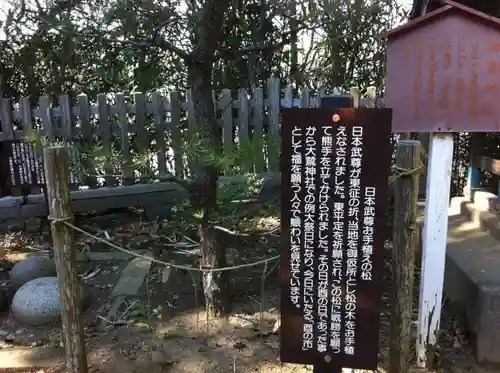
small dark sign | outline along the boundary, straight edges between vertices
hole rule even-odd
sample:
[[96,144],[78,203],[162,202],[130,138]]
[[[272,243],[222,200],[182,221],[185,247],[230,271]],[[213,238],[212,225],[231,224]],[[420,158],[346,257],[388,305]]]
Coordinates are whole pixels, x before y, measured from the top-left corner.
[[390,141],[392,109],[316,109],[283,109],[281,131],[282,153],[282,196],[280,277],[281,287],[281,362],[375,370],[378,362],[379,318],[381,301],[384,241],[387,219],[386,215],[391,149]]
[[[29,193],[31,188],[36,187],[44,188],[46,183],[45,178],[42,150],[37,151],[32,144],[21,140],[6,140],[0,142],[0,154],[1,178],[0,176],[1,186],[0,190],[2,196],[21,194],[23,189]],[[73,170],[70,170],[70,178],[69,183],[72,187],[79,184],[79,176],[74,174]],[[78,158],[71,163],[78,164]]]
[[16,194],[17,187],[32,187],[45,185],[45,178],[43,168],[43,160],[41,155],[37,154],[32,144],[19,140],[7,140],[1,142],[0,155],[3,170],[2,183],[2,194]]

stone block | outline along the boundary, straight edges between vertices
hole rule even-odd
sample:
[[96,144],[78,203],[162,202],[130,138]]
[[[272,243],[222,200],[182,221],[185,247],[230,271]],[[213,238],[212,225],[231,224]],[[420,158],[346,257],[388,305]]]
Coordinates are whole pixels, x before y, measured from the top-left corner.
[[15,291],[29,281],[38,278],[45,277],[56,276],[57,272],[55,263],[53,258],[41,255],[33,255],[15,264],[10,273],[10,281],[12,290]]
[[[459,312],[464,315],[462,321],[471,334],[472,346],[477,359],[481,363],[500,363],[500,242],[492,236],[490,231],[483,229],[484,225],[480,221],[484,205],[477,206],[465,200],[458,201],[462,209],[451,209],[460,212],[450,216],[449,222],[444,285],[444,292]],[[452,201],[452,205],[457,203]]]

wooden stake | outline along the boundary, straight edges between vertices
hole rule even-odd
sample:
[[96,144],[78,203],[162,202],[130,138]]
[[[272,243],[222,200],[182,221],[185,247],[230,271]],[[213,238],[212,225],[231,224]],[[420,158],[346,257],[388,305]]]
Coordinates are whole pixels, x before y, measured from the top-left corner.
[[[412,317],[412,299],[415,264],[415,254],[417,246],[417,231],[416,222],[419,181],[420,172],[414,172],[407,175],[403,175],[395,180],[394,193],[395,197],[394,208],[394,220],[392,262],[391,309],[391,322],[389,360],[389,373],[409,373],[410,348]],[[421,162],[421,145],[419,141],[403,140],[398,142],[396,152],[396,166],[401,172],[419,169]]]
[[62,321],[67,368],[69,373],[87,373],[88,369],[85,345],[80,284],[77,274],[75,238],[73,230],[62,222],[73,220],[70,205],[69,180],[69,163],[68,150],[64,144],[44,147],[44,164],[49,212],[53,223],[51,228],[57,273],[59,284]]
[[452,133],[432,133],[430,141],[427,174],[427,182],[426,201],[424,217],[422,259],[416,349],[418,368],[426,368],[430,369],[436,352],[436,345],[440,322],[443,290],[448,222],[448,211],[450,199],[450,189],[452,169],[454,138]]

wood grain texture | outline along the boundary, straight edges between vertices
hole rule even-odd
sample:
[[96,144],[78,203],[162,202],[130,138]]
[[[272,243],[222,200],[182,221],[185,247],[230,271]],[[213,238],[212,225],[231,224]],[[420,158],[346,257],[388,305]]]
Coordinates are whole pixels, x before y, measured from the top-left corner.
[[[394,220],[392,261],[391,308],[391,328],[390,332],[389,373],[409,373],[411,357],[410,341],[411,337],[413,288],[415,265],[415,254],[417,247],[417,204],[419,181],[419,171],[395,179],[394,192]],[[420,166],[421,146],[419,141],[404,140],[398,142],[396,150],[396,166],[402,170],[416,170]]]
[[51,229],[57,274],[59,281],[60,299],[64,342],[67,368],[69,373],[84,373],[88,372],[85,344],[81,295],[81,288],[77,272],[76,247],[74,232],[64,221],[72,221],[73,217],[70,206],[69,177],[69,167],[68,150],[66,146],[58,145],[44,148],[44,164],[47,186],[47,198],[49,205],[49,212],[53,221]]

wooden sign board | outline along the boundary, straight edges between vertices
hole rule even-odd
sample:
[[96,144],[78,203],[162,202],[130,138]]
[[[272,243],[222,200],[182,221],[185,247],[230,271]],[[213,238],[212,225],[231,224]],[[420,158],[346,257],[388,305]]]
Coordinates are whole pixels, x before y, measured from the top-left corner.
[[6,140],[1,142],[1,148],[0,156],[4,173],[2,179],[2,194],[15,195],[20,193],[15,189],[21,188],[40,187],[45,185],[45,179],[42,156],[36,153],[32,145],[26,142],[18,140]]
[[282,197],[280,281],[281,285],[281,362],[376,370],[378,358],[379,313],[381,301],[384,246],[387,218],[388,182],[391,154],[390,138],[392,113],[390,109],[283,109],[281,132],[282,154]]
[[[41,152],[37,152],[32,144],[21,140],[5,140],[0,142],[0,164],[2,168],[0,180],[1,182],[1,196],[14,195],[21,195],[24,189],[28,194],[33,187],[45,188],[45,179],[43,159]],[[69,186],[74,187],[80,184],[80,177],[71,170],[70,175]],[[79,159],[74,159],[71,164],[79,165]]]
[[500,132],[500,105],[496,102],[500,92],[500,20],[450,1],[445,1],[447,5],[388,33],[387,68],[386,88],[384,101],[386,107],[393,108],[393,132]]

